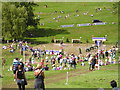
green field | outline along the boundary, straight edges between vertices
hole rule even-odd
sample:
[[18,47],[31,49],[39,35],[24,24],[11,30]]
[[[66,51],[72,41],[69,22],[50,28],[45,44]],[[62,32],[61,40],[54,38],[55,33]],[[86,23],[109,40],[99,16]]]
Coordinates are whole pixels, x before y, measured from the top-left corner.
[[119,70],[115,70],[115,68],[117,69],[118,66],[116,65],[110,65],[112,66],[107,66],[100,68],[103,70],[92,72],[80,74],[81,71],[82,73],[81,69],[79,72],[76,73],[79,75],[72,77],[70,77],[68,84],[69,85],[65,85],[66,81],[67,80],[62,80],[59,82],[51,84],[46,87],[51,88],[51,87],[58,88],[62,88],[60,87],[65,88],[111,88],[110,83],[110,82],[113,78],[114,76],[114,78],[118,83],[118,71]]
[[[110,83],[111,80],[116,80],[118,83],[118,64],[113,65],[115,64],[105,66],[101,66],[100,69],[100,70],[93,71],[89,71],[88,68],[89,67],[88,62],[85,62],[85,66],[83,68],[80,64],[82,63],[77,64],[77,68],[75,71],[74,69],[68,70],[54,71],[50,70],[51,71],[45,71],[45,87],[48,88],[111,88]],[[17,58],[21,58],[24,56],[20,55],[19,50],[16,50],[15,53],[9,53],[9,50],[3,50],[2,58],[3,56],[6,60],[6,63],[2,75],[3,73],[3,77],[2,80],[3,80],[2,84],[3,88],[15,88],[17,87],[16,82],[13,81],[13,73],[12,71],[8,71],[8,68],[9,70],[11,65],[12,67],[12,62],[14,58],[19,57]],[[26,72],[26,75],[28,83],[27,88],[33,88],[34,86],[34,82],[35,78],[34,76],[34,72]],[[67,71],[69,72],[68,75],[69,79],[68,81],[68,85],[65,85],[66,81],[66,73]],[[118,62],[118,55],[117,53],[116,59]],[[35,59],[35,61],[39,61],[40,63],[40,59]],[[52,69],[50,63],[49,65],[50,69]],[[33,65],[36,66],[36,64]]]
[[[112,8],[113,3],[111,2],[63,2],[65,3],[59,2],[39,2],[38,5],[33,8],[37,19],[39,14],[40,18],[39,24],[37,29],[35,29],[31,27],[29,28],[33,35],[33,37],[26,37],[25,39],[33,42],[44,43],[51,43],[52,38],[61,39],[64,37],[64,42],[66,42],[67,37],[69,40],[74,39],[78,39],[82,36],[81,40],[84,44],[88,39],[89,43],[93,43],[92,38],[92,36],[97,37],[103,37],[107,34],[107,40],[104,44],[115,44],[118,39],[118,14],[114,14],[110,12],[114,11]],[[113,65],[109,65],[100,67],[101,69],[97,71],[97,70],[92,72],[88,70],[89,64],[88,66],[88,62],[85,62],[85,67],[80,66],[80,64],[77,65],[77,69],[68,71],[69,73],[69,78],[68,85],[65,85],[66,81],[66,74],[67,70],[59,71],[45,71],[45,77],[46,75],[45,82],[45,87],[48,88],[111,88],[110,83],[111,80],[116,80],[118,83],[118,64]],[[17,87],[16,82],[13,81],[13,75],[12,71],[8,71],[8,70],[12,64],[13,59],[17,57],[21,58],[24,56],[20,55],[19,50],[16,50],[15,53],[9,53],[9,50],[3,50],[2,53],[2,58],[3,56],[6,60],[5,68],[2,73],[3,73],[2,84],[3,88],[15,88]],[[93,23],[92,22],[93,19],[97,19],[108,23],[105,25],[87,26],[77,27],[77,24]],[[33,88],[34,86],[34,82],[35,78],[33,72],[26,72],[26,75],[28,82],[27,88]],[[76,26],[72,27],[61,28],[60,25],[70,25],[73,24]],[[103,8],[101,9],[103,10],[96,12],[95,8]],[[58,22],[55,22],[57,21],[52,19],[57,17]],[[48,8],[45,8],[44,5],[48,4]],[[64,17],[68,15],[69,13],[69,17],[65,19]],[[88,12],[87,16],[82,14],[85,13]],[[66,13],[60,13],[60,11],[64,11]],[[75,10],[79,10],[78,14]],[[93,14],[94,16],[92,17],[89,15]],[[116,24],[112,24],[112,22],[116,22]],[[59,19],[58,16],[63,16]],[[39,25],[44,22],[44,25]],[[118,61],[118,57],[116,57],[117,62]],[[41,61],[38,58],[37,61]],[[57,13],[53,12],[57,11]],[[32,45],[30,46],[34,46],[36,45]],[[75,16],[78,15],[80,16]]]
[[[85,44],[87,39],[91,44],[92,42],[92,36],[97,37],[104,37],[106,34],[108,39],[107,43],[116,43],[114,42],[118,41],[118,15],[110,12],[114,11],[118,11],[117,10],[113,10],[113,2],[74,2],[40,2],[36,4],[38,4],[39,5],[34,7],[34,12],[36,16],[36,18],[40,17],[39,25],[38,24],[38,29],[34,30],[31,27],[31,32],[32,32],[34,37],[26,37],[26,39],[30,39],[33,41],[46,43],[50,43],[53,38],[60,39],[62,39],[64,36],[64,42],[66,42],[67,37],[69,40],[74,39],[78,39],[82,36],[81,41]],[[77,23],[78,24],[92,23],[92,20],[97,19],[104,22],[107,22],[107,24],[105,25],[85,26],[77,27]],[[63,25],[72,25],[70,24],[74,24],[74,27],[67,27],[63,28],[59,26]],[[100,8],[103,10],[96,12],[95,8]],[[65,15],[66,17],[69,13],[69,17],[65,19]],[[88,14],[87,15],[83,15],[83,13],[87,13],[88,11]],[[59,22],[55,22],[57,21],[52,18],[56,18],[58,21]],[[46,8],[43,6],[45,5],[49,6]],[[60,11],[64,11],[64,13],[60,13]],[[92,17],[89,15],[93,14],[94,16]],[[112,22],[116,22],[116,24],[112,24]],[[58,16],[61,16],[61,18],[58,18]],[[40,25],[42,23],[44,23],[44,25]],[[76,11],[76,10],[78,10],[77,14]],[[54,12],[57,11],[57,13]],[[80,16],[75,16],[78,15]]]

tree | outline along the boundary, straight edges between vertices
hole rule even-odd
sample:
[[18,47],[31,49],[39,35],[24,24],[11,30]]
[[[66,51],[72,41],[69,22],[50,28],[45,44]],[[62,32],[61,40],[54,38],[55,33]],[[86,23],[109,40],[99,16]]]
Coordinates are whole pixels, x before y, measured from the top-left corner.
[[113,13],[116,14],[118,13],[118,8],[120,7],[118,7],[120,4],[119,2],[115,2],[115,4],[114,2],[112,7],[114,11]]
[[15,3],[16,7],[23,7],[23,5],[26,9],[28,16],[26,19],[28,21],[26,22],[27,26],[31,25],[29,26],[36,26],[38,22],[34,19],[33,7],[32,9],[32,7],[36,5],[38,5],[32,2],[17,2]]
[[6,2],[8,3],[3,3],[2,8],[2,35],[5,40],[10,39],[10,40],[15,39],[23,39],[23,35],[25,31],[26,32],[27,31],[27,27],[32,26],[36,27],[37,25],[37,23],[35,19],[34,18],[34,14],[32,8],[32,4],[34,3],[26,2]]
[[116,9],[118,8],[118,2],[114,2],[116,3],[113,3],[113,7],[111,8]]

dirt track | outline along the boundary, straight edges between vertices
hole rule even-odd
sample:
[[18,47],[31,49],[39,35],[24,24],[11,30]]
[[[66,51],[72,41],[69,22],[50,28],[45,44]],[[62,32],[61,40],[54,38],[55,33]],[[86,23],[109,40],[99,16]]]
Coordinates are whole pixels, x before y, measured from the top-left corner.
[[[79,48],[81,48],[82,54],[86,54],[86,50],[85,52],[86,48],[93,46],[95,45],[93,44],[66,44],[66,43],[62,45],[58,44],[43,44],[35,46],[34,48],[39,48],[47,50],[60,50],[62,47],[67,55],[68,54],[74,53],[76,55],[80,54],[79,53]],[[101,44],[100,49],[110,49],[112,45],[108,45],[104,46],[106,45],[102,45]],[[97,51],[97,48],[96,50],[92,50],[93,53]]]
[[[55,75],[51,76],[46,78],[46,84],[50,84],[57,81],[56,80],[58,81],[67,79],[66,78],[66,73],[61,73],[63,74]],[[78,69],[79,70],[71,71],[69,72],[68,77],[72,77],[79,76],[82,74],[85,74],[90,72],[92,72],[88,70],[84,70]],[[56,78],[53,78],[54,77]],[[52,81],[52,82],[51,83],[51,81]]]

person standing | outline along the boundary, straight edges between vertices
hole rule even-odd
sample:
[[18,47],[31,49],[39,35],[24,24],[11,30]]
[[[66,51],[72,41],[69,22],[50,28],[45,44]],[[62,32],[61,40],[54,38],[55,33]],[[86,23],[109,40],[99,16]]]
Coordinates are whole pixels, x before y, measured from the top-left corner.
[[74,56],[72,59],[72,66],[75,70],[76,68],[76,58]]
[[34,89],[37,90],[45,90],[44,81],[45,76],[44,75],[44,70],[43,72],[44,68],[43,69],[41,64],[38,64],[34,72],[35,77],[36,79],[35,80]]
[[92,67],[92,71],[95,70],[96,58],[96,56],[94,56],[91,63]]
[[19,90],[25,90],[25,85],[27,85],[27,83],[24,70],[23,69],[22,65],[20,65],[19,64],[18,69],[16,72],[16,77],[17,83]]
[[89,70],[92,70],[92,65],[91,65],[93,57],[92,54],[88,60],[89,68]]
[[6,64],[6,59],[4,58],[2,58],[2,68],[4,71],[5,62]]
[[107,50],[106,49],[105,55],[107,59],[109,54]]

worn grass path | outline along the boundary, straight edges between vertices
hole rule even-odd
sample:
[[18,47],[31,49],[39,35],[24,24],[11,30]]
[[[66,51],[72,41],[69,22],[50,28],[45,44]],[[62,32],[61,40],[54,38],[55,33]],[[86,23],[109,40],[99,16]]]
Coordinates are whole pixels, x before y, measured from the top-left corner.
[[[60,71],[48,71],[48,72],[46,70],[45,74],[46,74],[49,72],[54,72],[58,73],[54,75],[55,74],[51,75],[53,74],[51,73],[52,74],[46,75],[45,82],[45,87],[48,88],[55,88],[52,86],[56,83],[62,83],[63,86],[66,80],[66,74],[67,70],[64,70],[62,74],[61,71],[59,74],[58,72]],[[72,77],[73,78],[77,79],[77,77],[83,77],[84,75],[88,75],[93,73],[93,77],[94,75],[96,77],[99,72],[98,70],[94,71],[89,71],[87,67],[88,66],[83,67],[82,69],[82,67],[78,69],[70,71],[68,71],[69,73],[68,78],[69,76],[70,81]],[[104,72],[115,71],[117,72],[118,68],[118,65],[109,65],[111,66],[108,65],[106,66],[102,66],[100,70],[101,73],[101,71]],[[27,84],[26,88],[33,88],[34,86],[34,78],[31,79],[28,78],[28,86]],[[4,85],[3,88],[16,88],[17,86],[15,82],[11,82],[7,85]],[[114,73],[111,72],[111,75],[115,76],[113,75],[117,76],[117,73]],[[34,72],[27,72],[26,75],[28,75],[28,73],[34,74],[32,73]],[[106,77],[106,75],[109,77],[110,74],[107,75],[107,74],[105,74]],[[87,77],[86,80],[87,82]],[[34,75],[32,76],[34,77]],[[100,77],[102,78],[104,77]],[[103,79],[99,79],[101,80]],[[103,74],[104,76],[104,73]]]

